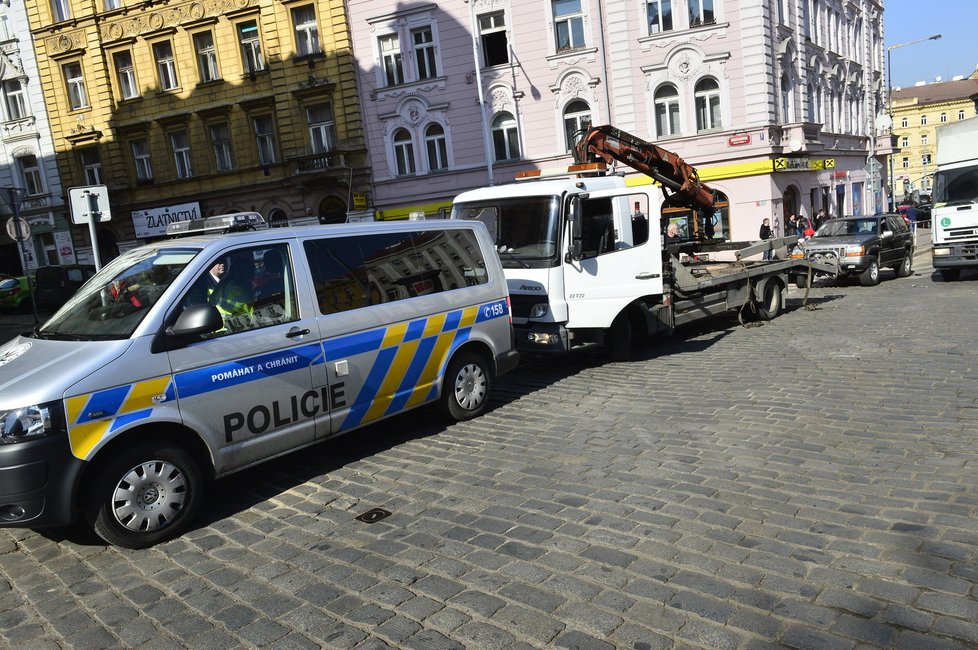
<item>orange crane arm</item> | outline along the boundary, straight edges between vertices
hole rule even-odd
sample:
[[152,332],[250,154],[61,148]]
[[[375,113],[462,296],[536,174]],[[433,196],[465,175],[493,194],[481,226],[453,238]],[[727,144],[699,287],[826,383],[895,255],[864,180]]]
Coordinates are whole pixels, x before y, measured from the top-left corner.
[[609,125],[588,128],[575,147],[575,160],[579,163],[590,162],[596,157],[609,164],[617,161],[651,177],[672,193],[666,193],[671,204],[697,209],[712,209],[716,202],[716,192],[699,180],[697,171],[676,154]]

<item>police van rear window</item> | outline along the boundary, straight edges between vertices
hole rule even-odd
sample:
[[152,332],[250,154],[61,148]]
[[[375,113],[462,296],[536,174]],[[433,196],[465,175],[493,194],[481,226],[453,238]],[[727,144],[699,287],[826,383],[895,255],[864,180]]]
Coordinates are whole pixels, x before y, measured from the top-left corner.
[[404,231],[307,240],[304,245],[314,281],[320,313],[330,314],[487,283],[488,277],[483,257],[474,232],[466,229]]

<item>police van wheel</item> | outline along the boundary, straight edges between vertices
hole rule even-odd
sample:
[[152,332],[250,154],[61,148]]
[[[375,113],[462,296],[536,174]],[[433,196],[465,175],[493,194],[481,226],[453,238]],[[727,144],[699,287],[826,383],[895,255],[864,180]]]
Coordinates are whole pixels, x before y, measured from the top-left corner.
[[136,549],[146,548],[181,534],[189,525],[199,504],[203,481],[201,470],[192,456],[181,448],[142,443],[121,451],[107,460],[97,473],[94,492],[86,508],[86,518],[96,533],[108,543],[125,548]]
[[457,421],[472,419],[482,414],[488,408],[491,383],[491,371],[483,356],[471,353],[464,353],[452,358],[445,376],[441,402],[442,411],[449,417]]

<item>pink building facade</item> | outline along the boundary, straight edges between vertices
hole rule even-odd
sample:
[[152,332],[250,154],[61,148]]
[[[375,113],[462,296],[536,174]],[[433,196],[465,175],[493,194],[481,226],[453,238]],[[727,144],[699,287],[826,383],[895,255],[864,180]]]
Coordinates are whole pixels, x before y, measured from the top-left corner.
[[[811,217],[819,208],[831,215],[869,213],[882,210],[873,148],[874,123],[883,106],[882,3],[877,0],[481,0],[424,3],[348,0],[373,180],[372,208],[377,219],[443,215],[454,196],[466,189],[511,181],[518,170],[567,166],[575,133],[585,125],[609,123],[679,154],[699,170],[702,178],[723,194],[715,219],[718,235],[733,239],[756,239],[760,221],[767,216],[780,230],[790,213]],[[630,183],[640,185],[650,180],[622,167]]]

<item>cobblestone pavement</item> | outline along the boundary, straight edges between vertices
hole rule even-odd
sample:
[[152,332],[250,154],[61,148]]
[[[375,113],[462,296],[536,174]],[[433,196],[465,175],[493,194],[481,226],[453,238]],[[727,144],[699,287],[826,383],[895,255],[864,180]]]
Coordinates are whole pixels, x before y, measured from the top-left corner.
[[[811,291],[810,310],[801,307],[802,292],[792,289],[788,313],[762,327],[745,329],[728,317],[642,348],[634,363],[608,363],[598,350],[528,363],[500,382],[493,411],[476,421],[448,426],[429,411],[416,412],[211,484],[195,529],[177,540],[140,552],[107,548],[80,531],[0,530],[0,642],[19,648],[239,648],[635,648],[978,648],[978,327],[978,273],[948,284],[934,277],[925,259],[918,259],[918,275],[897,280],[887,271],[880,287],[818,286]],[[376,506],[392,515],[371,525],[354,518]]]

